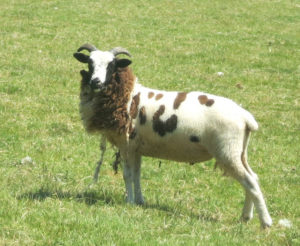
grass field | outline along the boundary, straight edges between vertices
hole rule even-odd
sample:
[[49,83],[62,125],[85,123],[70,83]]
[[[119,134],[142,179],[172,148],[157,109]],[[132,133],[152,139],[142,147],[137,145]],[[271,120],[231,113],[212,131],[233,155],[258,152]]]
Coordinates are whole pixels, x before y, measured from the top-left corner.
[[[251,0],[247,1],[227,0],[152,1],[125,0],[121,1],[37,0],[1,0],[0,7],[0,213],[0,245],[300,245],[299,173],[300,121],[299,99],[300,95],[300,65],[299,61],[300,21],[300,2],[291,0]],[[146,202],[146,206],[130,206],[125,203],[124,186],[121,171],[115,176],[111,167],[114,151],[110,149],[105,158],[98,184],[92,184],[92,177],[99,154],[99,137],[86,135],[78,114],[79,70],[84,67],[71,56],[84,42],[89,42],[104,50],[117,46],[126,47],[133,55],[133,68],[141,83],[154,88],[185,91],[198,90],[231,98],[253,113],[260,125],[260,130],[252,136],[249,152],[250,164],[258,175],[274,225],[269,231],[260,230],[257,216],[248,224],[239,222],[244,196],[240,185],[213,169],[214,161],[191,166],[183,163],[175,163],[163,160],[160,167],[158,159],[144,158],[142,168],[142,187]],[[278,221],[285,218],[292,222],[291,229],[279,226]],[[34,163],[21,163],[22,158],[30,156]],[[224,72],[224,77],[217,76],[217,72]]]

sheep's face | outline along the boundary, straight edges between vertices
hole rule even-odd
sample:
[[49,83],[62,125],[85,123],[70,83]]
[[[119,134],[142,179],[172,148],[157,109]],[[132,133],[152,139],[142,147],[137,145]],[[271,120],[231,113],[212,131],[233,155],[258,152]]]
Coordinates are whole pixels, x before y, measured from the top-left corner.
[[91,52],[89,64],[89,69],[91,73],[91,86],[94,88],[99,88],[103,86],[106,82],[110,81],[112,75],[115,71],[116,68],[115,63],[115,58],[112,53],[108,52],[96,51],[92,51],[94,52]]
[[90,52],[90,56],[78,52],[74,53],[74,57],[79,61],[83,63],[87,63],[89,68],[89,72],[90,78],[89,84],[93,90],[98,90],[103,88],[112,80],[112,75],[116,72],[118,67],[125,67],[131,64],[131,61],[127,59],[120,59],[116,57],[111,51],[105,51],[95,50]]

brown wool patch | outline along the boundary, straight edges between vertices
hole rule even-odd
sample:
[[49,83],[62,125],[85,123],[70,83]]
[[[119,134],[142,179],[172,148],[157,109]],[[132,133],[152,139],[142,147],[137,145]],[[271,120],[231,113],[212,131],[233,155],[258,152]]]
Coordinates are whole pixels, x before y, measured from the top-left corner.
[[87,81],[81,81],[80,109],[81,117],[88,132],[92,132],[106,130],[113,130],[121,134],[127,132],[130,124],[130,118],[127,109],[128,101],[130,100],[130,96],[134,87],[135,81],[135,76],[129,66],[124,68],[119,68],[112,76],[110,83],[102,90],[96,93],[92,92],[88,95],[82,92],[88,89],[89,85],[84,83]]
[[154,96],[154,92],[149,92],[148,95],[149,100],[150,99]]
[[132,99],[131,105],[130,108],[130,114],[131,118],[135,119],[137,117],[138,113],[138,107],[140,100],[140,91],[139,93],[135,95]]
[[165,109],[165,106],[163,105],[161,105],[158,110],[154,113],[153,117],[153,121],[158,120],[160,116],[164,113]]
[[203,105],[204,103],[205,105],[208,99],[206,95],[200,95],[198,98],[198,99],[201,105],[202,104]]
[[163,114],[165,110],[165,106],[163,105],[161,105],[158,110],[154,113],[153,118],[153,130],[159,134],[160,136],[164,136],[165,134],[164,125],[163,121],[162,121],[159,119],[162,114]]
[[210,106],[212,106],[214,104],[214,100],[212,99],[207,99],[209,98],[205,95],[200,95],[198,98],[199,101],[201,105],[205,105],[204,104],[209,107]]
[[175,99],[173,106],[174,109],[178,109],[180,105],[186,98],[187,93],[183,92],[179,92],[177,95],[177,97]]
[[165,111],[165,106],[163,105],[161,105],[158,110],[154,113],[153,118],[153,130],[159,134],[162,138],[167,132],[173,132],[177,127],[177,116],[174,114],[164,122],[160,119],[160,117]]
[[214,104],[214,100],[212,99],[208,99],[206,103],[204,104],[207,106],[212,106]]
[[146,113],[144,105],[143,108],[142,106],[139,112],[139,116],[141,126],[142,125],[146,123]]
[[159,93],[161,94],[157,94],[155,98],[156,100],[160,100],[163,96],[163,94]]

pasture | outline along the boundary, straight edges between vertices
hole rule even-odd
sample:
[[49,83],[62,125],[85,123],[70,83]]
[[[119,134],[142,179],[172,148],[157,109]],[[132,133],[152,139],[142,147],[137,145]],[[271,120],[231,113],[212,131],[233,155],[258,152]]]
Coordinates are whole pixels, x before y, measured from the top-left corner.
[[[1,0],[0,7],[0,191],[0,245],[300,245],[299,173],[300,119],[300,66],[299,62],[300,20],[300,2],[295,0],[203,1],[158,0],[144,1],[132,0],[114,1],[94,0],[90,1],[68,0]],[[256,211],[253,220],[246,224],[239,221],[244,200],[244,193],[240,185],[214,168],[214,160],[193,165],[143,157],[141,180],[146,203],[143,207],[125,204],[125,190],[121,168],[116,176],[110,164],[114,161],[114,152],[112,148],[107,151],[98,183],[93,184],[93,172],[99,157],[99,135],[90,136],[84,130],[78,113],[80,72],[84,67],[71,56],[85,41],[94,44],[100,49],[107,50],[118,45],[128,49],[133,56],[131,67],[143,85],[159,89],[185,91],[203,91],[233,99],[254,115],[260,126],[259,132],[252,134],[248,152],[250,165],[259,177],[262,190],[274,224],[269,230],[261,230]],[[288,219],[293,224],[290,228],[282,226],[278,223],[280,219]],[[23,161],[26,156],[32,157],[32,161]]]

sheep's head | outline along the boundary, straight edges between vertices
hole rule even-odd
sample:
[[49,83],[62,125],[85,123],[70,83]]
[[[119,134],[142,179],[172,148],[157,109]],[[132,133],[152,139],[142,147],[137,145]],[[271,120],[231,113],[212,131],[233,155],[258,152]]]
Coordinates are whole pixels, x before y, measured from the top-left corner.
[[[94,46],[90,44],[84,44],[78,49],[76,53],[73,54],[75,58],[79,61],[83,63],[87,63],[90,71],[88,71],[90,79],[89,83],[92,89],[96,89],[97,90],[102,88],[111,80],[112,76],[117,70],[118,68],[122,68],[126,67],[131,64],[131,61],[127,59],[121,59],[117,58],[117,55],[122,54],[126,55],[131,56],[129,52],[126,49],[119,47],[114,48],[109,51],[100,51]],[[91,53],[89,56],[83,53],[79,52],[83,50],[87,50]]]

